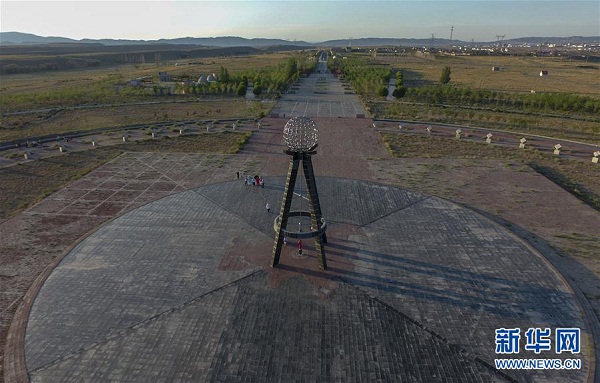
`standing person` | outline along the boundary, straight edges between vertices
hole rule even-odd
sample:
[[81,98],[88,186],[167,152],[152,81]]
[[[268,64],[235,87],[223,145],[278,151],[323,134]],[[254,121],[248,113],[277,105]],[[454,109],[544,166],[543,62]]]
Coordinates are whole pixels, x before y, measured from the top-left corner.
[[301,255],[302,255],[302,242],[300,239],[298,242],[298,254]]
[[271,209],[271,204],[267,202],[266,207],[267,212],[270,213]]
[[238,170],[236,173],[237,179],[241,178],[240,177],[240,173]]
[[283,241],[284,245],[287,246],[287,238],[288,237],[284,236]]
[[264,188],[264,180],[262,176],[260,178],[260,186]]
[[249,183],[249,179],[247,175],[245,178],[245,185],[247,186]]

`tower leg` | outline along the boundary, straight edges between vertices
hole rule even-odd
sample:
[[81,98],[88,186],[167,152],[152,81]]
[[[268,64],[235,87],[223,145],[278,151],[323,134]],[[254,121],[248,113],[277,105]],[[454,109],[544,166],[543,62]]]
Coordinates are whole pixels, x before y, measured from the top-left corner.
[[[310,155],[303,154],[302,158],[303,170],[307,187],[307,193],[309,201],[309,208],[311,216],[311,221],[312,225],[317,231],[321,224],[321,218],[322,218],[314,174]],[[327,270],[327,265],[325,251],[323,245],[326,241],[325,234],[315,237],[315,245],[320,269]]]
[[287,227],[288,215],[291,206],[295,184],[298,172],[299,164],[299,157],[296,153],[290,159],[283,200],[282,202],[280,214],[280,220],[277,226],[272,256],[272,267],[277,266],[279,262],[283,243],[283,238],[284,236],[281,230],[281,227]]

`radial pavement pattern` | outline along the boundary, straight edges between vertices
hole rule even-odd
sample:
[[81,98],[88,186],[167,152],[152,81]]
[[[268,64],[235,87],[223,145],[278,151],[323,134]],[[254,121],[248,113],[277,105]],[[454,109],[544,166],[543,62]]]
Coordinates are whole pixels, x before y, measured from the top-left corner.
[[[244,185],[241,181],[210,185],[172,195],[139,208],[109,222],[75,246],[50,275],[40,291],[31,310],[26,334],[25,357],[32,382],[118,381],[123,382],[247,382],[292,381],[379,382],[494,382],[499,381],[584,382],[589,371],[588,353],[569,355],[521,353],[520,357],[577,358],[583,361],[581,371],[496,371],[493,366],[496,328],[581,327],[584,339],[588,336],[578,303],[563,281],[542,259],[508,231],[476,213],[439,198],[422,195],[386,185],[339,178],[317,177],[323,213],[329,224],[327,253],[329,270],[320,272],[309,240],[304,244],[308,256],[298,257],[292,242],[283,250],[280,268],[270,268],[275,212],[267,212],[264,205],[269,201],[278,212],[284,187],[284,177],[267,178],[265,188]],[[307,209],[305,199],[297,197],[291,209]],[[295,192],[302,197],[306,192],[298,182]]]

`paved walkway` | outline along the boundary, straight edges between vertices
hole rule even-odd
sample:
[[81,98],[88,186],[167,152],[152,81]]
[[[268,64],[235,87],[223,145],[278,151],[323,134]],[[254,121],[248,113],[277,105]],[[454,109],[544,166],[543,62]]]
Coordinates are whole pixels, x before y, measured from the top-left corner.
[[282,97],[270,114],[288,118],[300,116],[306,116],[315,118],[324,117],[348,117],[353,118],[360,114],[364,115],[365,111],[357,95],[349,88],[345,89],[340,81],[331,73],[327,71],[326,61],[319,61],[316,73],[311,74],[310,77],[299,79],[297,83]]

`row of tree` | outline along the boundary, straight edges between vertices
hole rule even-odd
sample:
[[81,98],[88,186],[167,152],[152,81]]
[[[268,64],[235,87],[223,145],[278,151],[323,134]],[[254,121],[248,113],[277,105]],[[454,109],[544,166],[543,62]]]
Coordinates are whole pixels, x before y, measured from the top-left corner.
[[426,86],[418,88],[410,88],[406,93],[406,98],[412,101],[434,104],[445,104],[479,106],[487,107],[491,106],[515,109],[538,110],[560,112],[574,112],[596,114],[600,114],[600,100],[574,94],[558,93],[530,93],[524,94],[510,93],[479,89],[462,88],[450,86]]
[[196,95],[204,94],[227,95],[233,95],[244,96],[250,83],[253,85],[253,93],[258,96],[264,93],[271,95],[284,92],[290,84],[297,80],[302,73],[307,74],[313,72],[316,68],[316,59],[312,59],[302,56],[298,56],[289,58],[275,66],[249,69],[235,74],[230,74],[227,68],[221,67],[217,76],[217,81],[203,84],[192,84],[184,85],[183,90],[175,93],[180,93]]
[[372,96],[376,94],[381,95],[384,88],[387,93],[387,86],[391,77],[392,73],[390,69],[386,67],[379,67],[360,59],[335,57],[335,59],[330,58],[328,64],[329,70],[334,73],[342,73],[343,78],[351,83],[357,93],[365,97]]

